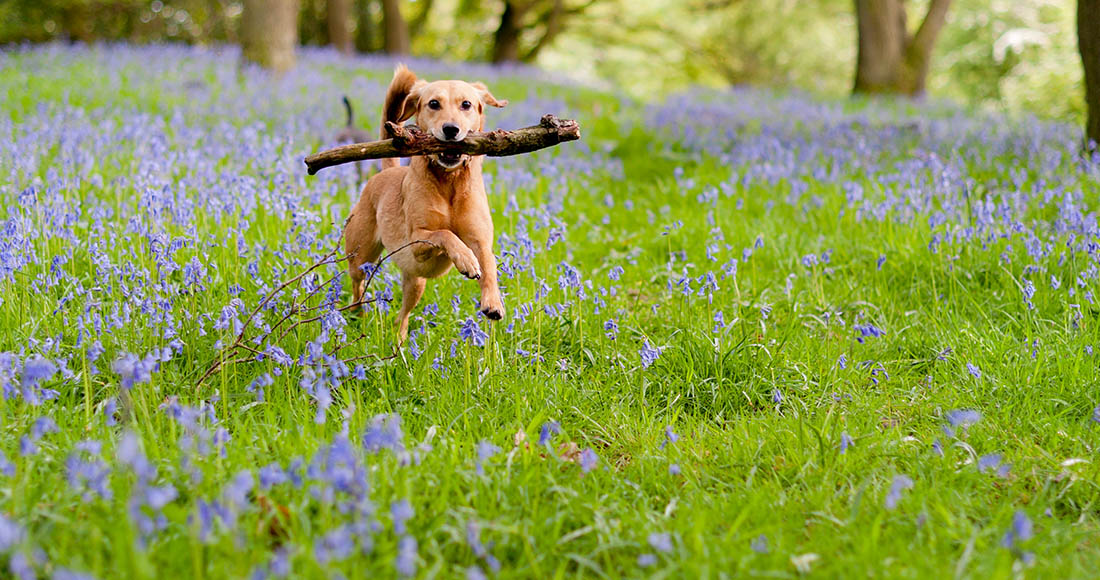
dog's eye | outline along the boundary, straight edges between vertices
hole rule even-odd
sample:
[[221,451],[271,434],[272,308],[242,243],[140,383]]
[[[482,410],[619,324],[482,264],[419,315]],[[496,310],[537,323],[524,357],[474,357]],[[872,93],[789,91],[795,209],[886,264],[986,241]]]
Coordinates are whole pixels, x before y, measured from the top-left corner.
[[466,100],[461,103],[461,109],[464,110],[468,110],[470,109],[472,105],[470,101]]
[[440,110],[441,108],[440,102],[437,100],[433,99],[429,101],[428,105],[430,109],[436,110]]

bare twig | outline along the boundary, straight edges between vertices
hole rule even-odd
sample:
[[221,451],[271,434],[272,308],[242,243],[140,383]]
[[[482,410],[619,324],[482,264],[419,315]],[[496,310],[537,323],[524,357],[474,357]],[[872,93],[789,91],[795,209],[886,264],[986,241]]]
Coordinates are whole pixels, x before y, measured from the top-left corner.
[[[339,245],[303,271],[282,283],[264,297],[250,313],[233,343],[221,350],[197,382],[196,386],[201,387],[207,379],[225,367],[230,365],[255,361],[259,357],[270,356],[269,352],[245,344],[250,340],[248,333],[257,316],[274,298],[293,285],[300,282],[312,272],[326,265],[335,264],[348,260],[354,253],[335,258],[339,253]],[[262,345],[286,322],[295,316],[327,306],[333,306],[328,302],[318,306],[308,307],[304,304],[339,277],[345,275],[343,271],[333,275],[292,304],[280,320],[257,339],[250,339]],[[432,244],[424,240],[415,240],[405,244],[382,257],[373,267],[368,278],[363,282],[364,286],[370,286],[383,264],[396,254],[416,244]],[[275,342],[279,342],[293,330],[305,324],[322,320],[323,314],[294,321],[281,332]],[[361,299],[346,306],[333,309],[337,312],[343,312],[370,303],[376,302],[377,298]],[[365,338],[365,332],[354,339],[337,345],[333,349],[329,356],[334,356],[341,350]],[[249,352],[254,356],[230,358],[239,351]],[[369,357],[365,355],[345,360],[345,363],[362,360]],[[394,358],[396,354],[385,357],[369,355],[380,361]]]

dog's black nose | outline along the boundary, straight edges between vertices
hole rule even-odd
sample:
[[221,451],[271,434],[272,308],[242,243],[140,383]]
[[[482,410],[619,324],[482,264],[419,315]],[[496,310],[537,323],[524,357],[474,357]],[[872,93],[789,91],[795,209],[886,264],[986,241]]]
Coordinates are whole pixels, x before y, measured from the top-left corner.
[[442,130],[445,137],[450,140],[454,140],[457,136],[460,130],[458,126],[452,123],[446,123],[442,125]]

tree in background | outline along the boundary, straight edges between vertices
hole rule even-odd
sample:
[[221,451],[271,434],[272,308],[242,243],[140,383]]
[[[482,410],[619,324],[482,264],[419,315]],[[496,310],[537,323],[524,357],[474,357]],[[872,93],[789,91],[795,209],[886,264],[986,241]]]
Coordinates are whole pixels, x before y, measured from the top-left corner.
[[931,0],[928,11],[916,32],[911,35],[908,30],[904,0],[855,0],[858,29],[858,52],[854,93],[892,93],[916,96],[924,93],[932,52],[936,39],[944,25],[951,0]]
[[402,55],[410,53],[410,39],[408,25],[401,11],[401,0],[382,0],[384,39],[384,51],[389,54]]
[[1087,148],[1094,151],[1100,140],[1100,0],[1078,0],[1077,11],[1077,22],[1078,44],[1083,66],[1085,83],[1085,97],[1087,109],[1086,132]]
[[294,67],[296,59],[295,52],[298,39],[298,0],[244,0],[241,18],[241,49],[243,58],[279,73],[285,72]]
[[[565,0],[504,0],[499,24],[495,30],[491,59],[493,63],[524,62],[533,61],[543,49],[555,39],[563,30],[567,20],[580,14],[598,1],[588,0],[580,4],[568,5]],[[532,32],[538,37],[526,47],[521,46],[525,32]]]
[[344,56],[352,54],[355,49],[351,31],[352,21],[352,0],[327,0],[327,8],[326,13],[329,41]]

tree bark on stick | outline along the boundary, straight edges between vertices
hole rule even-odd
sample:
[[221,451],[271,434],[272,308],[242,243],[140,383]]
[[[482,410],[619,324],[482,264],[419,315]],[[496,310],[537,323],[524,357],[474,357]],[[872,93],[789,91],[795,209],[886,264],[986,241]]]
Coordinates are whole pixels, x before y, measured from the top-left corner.
[[327,0],[327,23],[330,43],[342,54],[346,56],[351,55],[354,51],[354,45],[351,32],[352,10],[352,0]]
[[384,31],[384,48],[386,53],[397,55],[403,55],[410,53],[410,43],[408,27],[400,8],[401,0],[382,0]]
[[348,145],[320,152],[304,159],[308,172],[311,176],[324,168],[342,164],[371,159],[419,156],[447,152],[456,152],[469,155],[485,155],[497,157],[527,153],[581,138],[579,125],[573,120],[558,119],[552,115],[546,115],[541,120],[540,124],[512,131],[470,132],[462,142],[445,142],[415,128],[403,127],[388,121],[387,128],[394,138],[377,141]]
[[858,93],[888,93],[916,96],[923,94],[935,41],[945,23],[951,0],[931,0],[928,11],[916,32],[910,36],[907,26],[904,0],[855,0],[858,30],[858,50],[856,75],[853,92]]
[[298,0],[244,0],[241,24],[241,40],[242,58],[279,73],[289,71],[295,64],[296,59],[295,50],[298,40],[297,18],[299,9]]
[[1085,134],[1087,151],[1094,152],[1100,142],[1100,0],[1079,0],[1077,8],[1077,27],[1079,50],[1083,65],[1085,84],[1085,96],[1087,108],[1087,117]]

